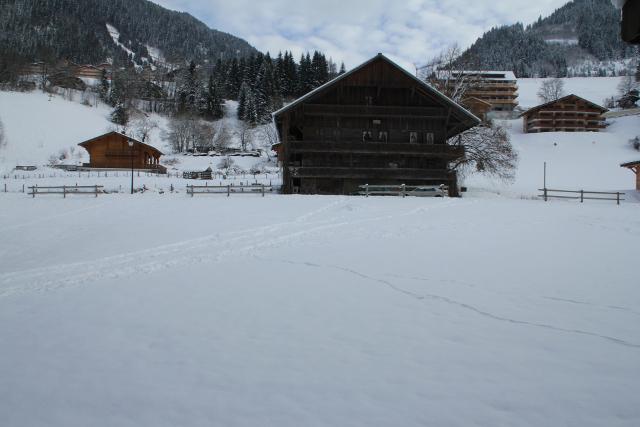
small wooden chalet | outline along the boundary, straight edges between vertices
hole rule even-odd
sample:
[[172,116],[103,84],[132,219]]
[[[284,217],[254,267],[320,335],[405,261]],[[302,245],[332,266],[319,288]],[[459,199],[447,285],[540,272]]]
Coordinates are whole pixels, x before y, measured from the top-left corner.
[[447,140],[480,123],[479,119],[444,95],[406,71],[383,55],[379,54],[373,58],[302,97],[275,113],[274,118],[280,142],[273,148],[277,151],[283,170],[284,193],[324,194],[352,194],[358,191],[360,185],[432,185],[447,184],[452,195],[457,194],[456,172],[449,170],[449,163],[463,155],[461,148],[446,144]]
[[555,100],[530,109],[520,115],[523,117],[523,131],[526,133],[549,132],[583,132],[588,131],[597,132],[606,127],[605,123],[605,119],[603,115],[608,109],[573,94]]
[[636,177],[636,190],[640,191],[640,161],[636,161],[634,162],[630,162],[622,164],[620,166],[628,169],[635,173]]
[[[90,158],[90,163],[83,165],[86,167],[104,169],[132,169],[166,173],[166,168],[160,164],[160,157],[164,154],[157,149],[151,146],[124,134],[113,131],[78,144],[89,152]],[[129,145],[130,140],[134,145]]]

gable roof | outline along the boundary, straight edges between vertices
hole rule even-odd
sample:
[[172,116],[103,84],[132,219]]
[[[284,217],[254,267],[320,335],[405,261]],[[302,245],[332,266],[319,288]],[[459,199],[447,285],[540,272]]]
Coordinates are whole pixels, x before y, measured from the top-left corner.
[[288,111],[332,86],[363,69],[375,61],[380,59],[385,61],[415,82],[421,88],[434,96],[468,119],[470,123],[474,123],[471,127],[481,123],[480,119],[445,95],[410,73],[381,53],[378,53],[377,55],[353,69],[341,75],[313,90],[273,113],[274,118]]
[[107,136],[113,135],[113,134],[121,136],[129,140],[131,140],[140,145],[146,148],[154,151],[162,155],[164,154],[161,151],[154,147],[138,140],[132,137],[120,132],[115,131],[111,131],[104,134],[90,139],[80,143],[78,145],[86,148],[86,146],[103,138]]
[[629,168],[637,166],[640,166],[640,160],[638,161],[636,161],[624,163],[620,165],[622,167]]
[[608,109],[603,107],[588,100],[578,96],[574,94],[570,94],[556,100],[545,103],[532,108],[522,113],[519,117],[522,117],[531,113],[539,110],[548,106],[561,102],[570,98],[574,97],[587,103],[594,108],[599,109],[603,113],[609,111]]

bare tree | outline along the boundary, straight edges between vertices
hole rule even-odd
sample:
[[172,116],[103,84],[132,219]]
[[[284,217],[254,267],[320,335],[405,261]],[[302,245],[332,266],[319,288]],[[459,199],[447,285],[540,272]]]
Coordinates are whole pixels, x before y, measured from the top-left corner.
[[4,129],[4,126],[1,119],[0,120],[0,148],[2,148],[6,146],[7,144],[7,140]]
[[537,95],[542,102],[546,103],[558,100],[564,96],[564,83],[562,79],[557,78],[554,78],[543,81],[537,93]]
[[463,72],[470,66],[461,57],[462,51],[458,45],[454,44],[429,61],[425,66],[418,69],[426,83],[443,93],[457,103],[460,103],[465,97],[467,91],[477,85],[481,77],[479,73]]
[[222,152],[227,149],[231,145],[233,140],[232,136],[227,127],[222,124],[222,122],[215,122],[219,124],[217,124],[216,132],[214,136],[213,144],[215,149]]
[[170,120],[168,127],[168,131],[165,135],[166,139],[168,139],[174,152],[179,153],[185,152],[188,149],[191,138],[191,131],[192,125],[190,120],[183,118],[177,117]]
[[172,118],[169,123],[169,130],[163,134],[163,137],[168,140],[174,152],[184,152],[189,151],[206,152],[212,149],[215,133],[215,128],[210,124],[189,115],[180,116]]
[[240,138],[240,142],[242,151],[247,151],[248,146],[252,143],[253,131],[256,128],[246,121],[241,121],[239,130]]
[[518,156],[511,143],[508,131],[501,125],[493,123],[485,123],[467,131],[452,139],[447,143],[464,148],[464,155],[452,163],[451,167],[462,175],[478,172],[507,181],[512,181],[515,177],[515,171],[517,166]]
[[138,138],[143,142],[147,142],[151,132],[158,127],[158,122],[146,115],[142,115],[142,116],[134,120],[131,126],[133,130],[134,136]]
[[628,94],[632,91],[638,89],[639,84],[633,75],[623,76],[617,87],[620,96],[624,96]]

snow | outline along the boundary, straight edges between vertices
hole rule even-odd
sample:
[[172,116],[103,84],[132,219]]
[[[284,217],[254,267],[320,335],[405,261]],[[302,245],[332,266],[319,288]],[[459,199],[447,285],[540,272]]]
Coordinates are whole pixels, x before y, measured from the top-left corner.
[[636,426],[640,421],[640,329],[640,292],[636,284],[636,246],[640,228],[636,205],[557,203],[508,199],[469,198],[456,200],[282,196],[187,197],[183,195],[117,195],[94,198],[31,198],[15,194],[0,194],[3,220],[0,229],[0,378],[0,423],[9,426],[215,425],[236,426],[504,425],[539,426],[549,421],[566,426]]
[[106,26],[109,33],[114,43],[122,49],[129,55],[135,58],[135,53],[132,51],[119,41],[120,33],[115,27],[107,23]]
[[572,38],[567,39],[563,38],[554,38],[550,39],[546,39],[545,42],[552,44],[556,44],[569,45],[573,46],[574,45],[578,45],[579,41],[578,39]]
[[515,182],[507,183],[491,179],[482,175],[472,175],[464,181],[466,185],[479,189],[507,194],[514,196],[534,196],[539,188],[543,188],[544,176],[544,163],[547,162],[547,187],[557,189],[603,191],[617,191],[634,190],[634,175],[618,165],[622,163],[640,159],[640,152],[632,149],[628,141],[640,134],[640,115],[609,119],[610,126],[603,132],[578,132],[574,133],[556,132],[529,134],[522,133],[522,119],[502,122],[510,128],[511,140],[520,157]]
[[[640,236],[640,193],[633,191],[634,175],[618,164],[640,158],[626,141],[640,132],[640,115],[619,117],[602,133],[523,134],[521,119],[506,122],[520,161],[515,182],[510,185],[475,175],[464,180],[470,191],[461,199],[257,195],[249,194],[186,196],[184,186],[195,182],[175,177],[182,170],[216,169],[220,157],[164,156],[179,161],[171,176],[135,175],[136,188],[144,185],[152,191],[128,195],[129,174],[66,173],[42,167],[49,156],[108,129],[107,106],[88,107],[56,96],[0,92],[0,114],[10,143],[0,154],[0,170],[8,172],[18,163],[34,163],[41,167],[32,173],[14,172],[0,183],[0,420],[1,426],[256,426],[397,425],[408,426],[538,426],[542,425],[635,427],[640,424],[640,291],[637,285],[637,241]],[[549,187],[627,192],[624,203],[534,200],[547,161]],[[76,182],[122,192],[94,197],[49,195],[32,198],[19,192],[22,185],[72,185]],[[617,79],[567,79],[587,99],[606,97]],[[237,147],[241,125],[234,117],[235,103],[227,102],[223,122]],[[223,184],[276,181],[279,175],[229,176]],[[522,99],[534,99],[540,81],[519,81]],[[166,128],[166,118],[149,142],[164,151],[161,130]],[[266,159],[234,158],[245,170]]]

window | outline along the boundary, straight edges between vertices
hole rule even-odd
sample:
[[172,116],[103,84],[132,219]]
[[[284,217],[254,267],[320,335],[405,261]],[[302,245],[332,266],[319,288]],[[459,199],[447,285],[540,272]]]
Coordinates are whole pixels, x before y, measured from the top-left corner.
[[373,105],[373,97],[371,96],[365,96],[365,105]]
[[410,132],[409,133],[409,142],[413,144],[416,143],[418,143],[418,132],[412,131]]
[[434,144],[435,140],[435,136],[434,133],[430,132],[426,132],[425,135],[425,142],[428,144]]
[[363,142],[368,142],[372,141],[372,136],[371,131],[363,131],[362,134],[362,138]]
[[387,131],[380,131],[378,134],[378,141],[383,142],[387,142],[388,140],[388,135]]

